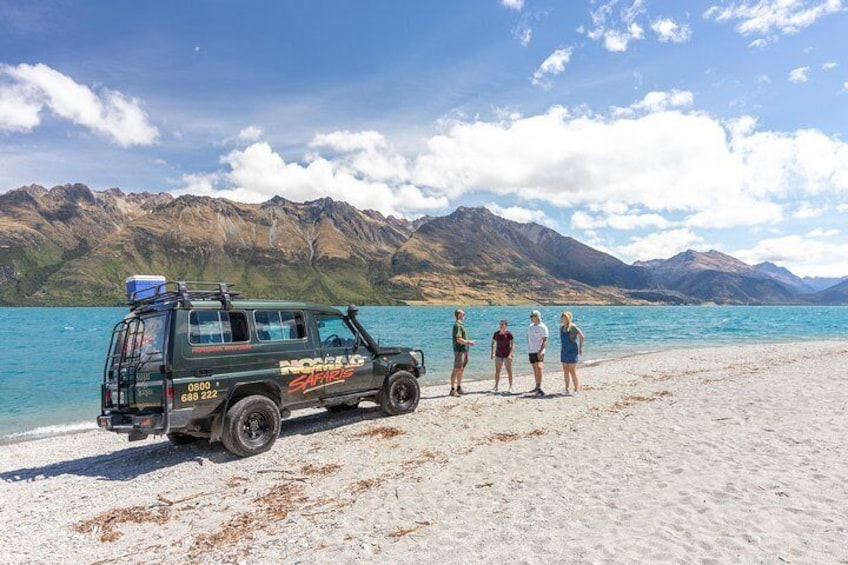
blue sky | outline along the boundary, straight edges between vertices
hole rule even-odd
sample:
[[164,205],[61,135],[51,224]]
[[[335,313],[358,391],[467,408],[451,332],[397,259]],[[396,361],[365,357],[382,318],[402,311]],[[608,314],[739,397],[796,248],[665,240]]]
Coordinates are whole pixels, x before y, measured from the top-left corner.
[[848,0],[710,0],[705,2],[637,0],[554,1],[504,0],[200,2],[0,1],[0,193],[32,183],[47,186],[80,181],[95,189],[203,194],[259,203],[278,194],[298,202],[328,196],[397,216],[444,215],[461,205],[484,206],[509,219],[539,222],[624,260],[667,258],[684,249],[718,249],[752,264],[770,260],[803,276],[848,276],[848,33]]

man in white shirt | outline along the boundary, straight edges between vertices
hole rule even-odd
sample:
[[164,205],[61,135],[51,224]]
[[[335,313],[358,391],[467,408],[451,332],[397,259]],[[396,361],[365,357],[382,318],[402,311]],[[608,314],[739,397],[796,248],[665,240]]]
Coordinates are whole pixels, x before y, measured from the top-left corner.
[[541,386],[542,380],[545,349],[549,334],[547,326],[541,321],[541,313],[537,310],[533,310],[530,316],[532,322],[528,328],[527,344],[530,363],[533,368],[536,387],[530,392],[540,396],[544,396]]

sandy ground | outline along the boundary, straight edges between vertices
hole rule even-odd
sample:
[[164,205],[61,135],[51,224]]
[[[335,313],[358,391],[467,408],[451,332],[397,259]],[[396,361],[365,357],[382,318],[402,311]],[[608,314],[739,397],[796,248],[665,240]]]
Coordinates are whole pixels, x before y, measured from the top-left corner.
[[[756,345],[682,350],[642,355],[579,368],[585,390],[575,398],[552,394],[543,399],[487,394],[491,382],[468,383],[466,397],[448,398],[445,387],[425,387],[419,409],[412,415],[386,418],[373,404],[343,415],[314,411],[284,422],[282,436],[270,452],[248,459],[233,458],[218,444],[199,443],[177,448],[159,439],[130,444],[115,434],[96,431],[0,446],[0,563],[418,563],[848,563],[848,341],[801,345]],[[531,380],[521,359],[517,390],[531,389]],[[546,375],[548,392],[562,390],[561,373]]]

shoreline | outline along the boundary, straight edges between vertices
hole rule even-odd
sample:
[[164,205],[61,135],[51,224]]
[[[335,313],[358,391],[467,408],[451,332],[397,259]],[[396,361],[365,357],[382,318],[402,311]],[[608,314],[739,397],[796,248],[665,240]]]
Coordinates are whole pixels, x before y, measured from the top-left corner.
[[[0,446],[21,443],[43,439],[96,431],[100,431],[95,422],[96,414],[89,420],[82,420],[74,422],[51,424],[2,436],[0,436]],[[592,367],[615,361],[680,349],[690,349],[696,346],[680,346],[664,349],[648,350],[624,353],[618,356],[600,358],[580,362],[579,367]],[[492,367],[491,374],[484,376],[475,376],[462,380],[468,383],[478,383],[484,381],[494,381],[494,368]],[[421,383],[422,395],[425,388],[445,386],[449,383],[449,375],[441,380]],[[529,378],[533,374],[528,370],[524,372],[514,372],[514,378]],[[544,378],[560,376],[562,372],[547,371]],[[705,345],[698,348],[723,347],[723,345]],[[501,376],[502,381],[507,379],[505,369]],[[292,417],[298,418],[297,411]],[[39,432],[39,430],[50,430],[45,432]],[[54,430],[56,428],[69,428]],[[560,367],[558,361],[556,366]]]
[[[584,367],[579,373],[584,390],[574,398],[551,394],[544,398],[487,394],[489,382],[469,382],[464,398],[448,398],[446,385],[426,386],[418,410],[406,416],[387,417],[370,405],[343,415],[320,410],[286,420],[273,450],[247,459],[235,459],[220,446],[201,442],[176,448],[164,439],[130,443],[114,434],[85,432],[0,446],[0,563],[53,564],[58,554],[69,562],[179,563],[378,562],[672,563],[687,562],[838,562],[848,560],[844,542],[848,520],[848,459],[843,446],[848,419],[848,341],[837,340],[789,348],[778,345],[744,345],[664,351]],[[547,393],[560,390],[562,373],[548,371],[544,384]],[[518,390],[530,390],[532,378],[525,374],[515,379]],[[20,544],[21,539],[38,539],[39,544]]]
[[[54,437],[98,431],[94,418],[100,413],[95,413],[89,420],[51,424],[0,436],[0,446],[21,443]],[[730,343],[711,343],[709,344],[674,344],[661,348],[647,350],[625,351],[618,355],[582,361],[578,365],[578,369],[600,366],[607,363],[626,360],[642,356],[680,351],[683,352],[694,349],[707,349],[731,347]],[[472,377],[464,378],[463,382],[476,383],[484,381],[494,381],[494,363],[486,376],[476,372]],[[775,340],[748,340],[744,345],[760,346],[793,343],[787,339]],[[425,376],[421,386],[422,391],[427,388],[447,385],[449,381],[449,372],[443,379],[431,381],[426,380],[430,375]],[[524,371],[514,370],[514,378],[528,378],[532,375],[527,362],[519,361]],[[837,343],[848,340],[807,338],[795,341],[823,343]],[[562,375],[557,351],[556,363],[552,363],[557,369],[553,371],[546,370],[545,377]],[[526,361],[526,354],[520,353],[516,355],[521,360]],[[505,369],[500,376],[502,380],[506,379]],[[53,431],[54,428],[70,428]],[[51,430],[40,433],[39,430]],[[293,417],[298,417],[297,411]]]

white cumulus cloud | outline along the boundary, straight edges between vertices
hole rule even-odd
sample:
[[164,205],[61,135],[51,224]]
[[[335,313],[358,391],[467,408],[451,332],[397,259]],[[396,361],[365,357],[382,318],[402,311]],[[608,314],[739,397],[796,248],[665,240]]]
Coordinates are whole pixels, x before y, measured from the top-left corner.
[[[243,202],[262,202],[278,195],[297,201],[306,201],[328,196],[337,200],[345,201],[361,209],[374,209],[386,214],[403,215],[411,211],[445,208],[449,203],[444,196],[430,196],[419,188],[396,178],[389,182],[378,181],[360,174],[345,160],[334,161],[318,156],[308,163],[288,163],[265,142],[257,142],[242,150],[234,150],[220,158],[227,169],[216,173],[184,175],[182,187],[175,194],[196,194],[226,198]],[[343,136],[327,136],[340,145],[351,148],[366,145],[374,138],[366,132],[361,136],[355,136],[349,141]],[[326,140],[321,139],[317,144],[324,144]]]
[[484,206],[495,214],[504,218],[521,223],[535,223],[556,229],[557,226],[555,221],[542,211],[518,206],[503,207],[495,203],[489,203]]
[[28,132],[41,124],[45,111],[106,137],[121,146],[150,145],[156,140],[159,131],[149,121],[138,100],[113,90],[103,89],[98,93],[44,64],[21,64],[17,66],[0,65],[0,128],[9,131]]
[[795,234],[781,237],[761,240],[752,248],[733,251],[732,255],[749,264],[756,264],[767,261],[777,264],[791,264],[793,273],[802,276],[840,277],[848,275],[848,264],[845,260],[848,255],[848,244],[835,243],[816,238],[810,239]]
[[657,213],[645,214],[636,213],[620,214],[592,215],[582,211],[576,211],[571,218],[571,225],[573,229],[586,231],[607,228],[625,231],[648,228],[667,229],[671,227],[673,223]]
[[649,260],[659,258],[668,258],[688,249],[700,246],[704,242],[703,238],[684,228],[654,233],[644,237],[635,237],[631,239],[629,244],[615,248],[615,252],[621,257],[630,262],[637,260]]
[[262,138],[264,133],[262,128],[257,126],[248,126],[240,131],[238,134],[238,139],[241,141],[253,142],[257,141]]

